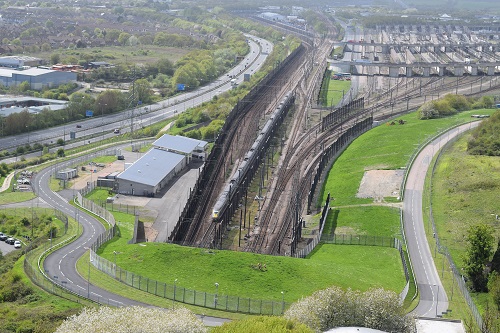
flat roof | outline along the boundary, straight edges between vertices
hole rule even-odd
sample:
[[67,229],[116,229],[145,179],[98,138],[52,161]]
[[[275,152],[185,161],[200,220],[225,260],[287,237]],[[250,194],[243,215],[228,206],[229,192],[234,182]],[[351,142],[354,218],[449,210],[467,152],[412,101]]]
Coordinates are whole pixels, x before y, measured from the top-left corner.
[[185,157],[182,155],[155,148],[153,148],[130,166],[124,171],[117,176],[116,178],[148,185],[155,186],[171,172]]
[[7,68],[0,68],[0,76],[5,77],[12,77],[14,73],[17,74],[21,74],[31,76],[36,76],[54,72],[58,72],[60,71],[44,69],[40,68],[32,67],[31,68],[23,70],[19,70]]
[[198,140],[182,136],[174,136],[167,134],[165,134],[162,136],[154,142],[153,141],[153,146],[160,148],[173,150],[185,153],[192,153],[197,146],[205,147],[208,143],[202,140]]

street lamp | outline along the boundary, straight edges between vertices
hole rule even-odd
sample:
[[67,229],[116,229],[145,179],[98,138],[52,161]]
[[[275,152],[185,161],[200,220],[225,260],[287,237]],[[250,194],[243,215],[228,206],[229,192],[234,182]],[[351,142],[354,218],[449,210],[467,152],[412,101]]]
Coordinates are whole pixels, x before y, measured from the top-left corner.
[[439,284],[435,284],[433,285],[437,287],[436,300],[436,319],[438,316],[438,310],[439,298],[438,300],[439,294]]
[[219,285],[216,281],[215,286],[216,288],[214,300],[214,307],[217,308],[218,294],[218,289]]
[[107,103],[102,103],[101,105],[100,103],[101,112],[101,116],[102,126],[101,124],[102,132],[102,141],[104,141],[104,116],[103,111],[104,113],[104,107],[107,106]]
[[174,309],[174,307],[176,296],[176,284],[178,280],[179,279],[175,279],[174,282],[174,289],[172,303],[172,309]]
[[64,117],[62,118],[63,124],[63,145],[65,145],[65,119]]
[[88,294],[87,298],[90,299],[90,268],[92,260],[91,257],[91,249],[89,249],[89,257],[88,274],[88,286],[87,290]]

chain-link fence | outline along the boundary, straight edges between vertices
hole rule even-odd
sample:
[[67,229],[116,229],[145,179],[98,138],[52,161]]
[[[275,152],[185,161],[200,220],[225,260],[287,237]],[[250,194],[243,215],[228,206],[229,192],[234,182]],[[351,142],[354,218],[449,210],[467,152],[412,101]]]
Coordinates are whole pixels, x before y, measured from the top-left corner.
[[[466,302],[477,325],[481,330],[481,332],[487,332],[480,312],[471,296],[463,275],[462,275],[460,270],[456,265],[446,246],[441,244],[433,216],[432,207],[432,200],[429,200],[429,217],[433,232],[436,244],[436,248],[439,253],[445,256],[453,274],[453,278],[456,282]],[[444,151],[461,136],[457,135],[446,143],[439,152],[432,166],[432,174],[433,176],[437,165]],[[432,188],[432,175],[429,182],[429,188]]]

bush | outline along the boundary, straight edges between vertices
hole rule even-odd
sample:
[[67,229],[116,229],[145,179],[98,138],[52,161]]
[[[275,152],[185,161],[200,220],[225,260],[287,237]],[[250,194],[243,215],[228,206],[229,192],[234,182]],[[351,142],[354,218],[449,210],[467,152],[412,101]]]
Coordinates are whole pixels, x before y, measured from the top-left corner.
[[207,330],[199,319],[190,311],[184,308],[167,311],[157,308],[151,308],[132,306],[133,307],[111,308],[103,306],[97,309],[93,308],[86,308],[78,315],[73,316],[64,321],[60,327],[56,330],[56,333],[84,333],[105,332],[109,333],[130,332],[167,333],[171,332],[180,333],[205,333]]
[[222,326],[214,328],[210,333],[252,333],[256,332],[291,333],[309,333],[315,332],[305,325],[296,321],[280,317],[275,317],[261,316],[248,319],[224,323]]
[[358,291],[353,291],[349,289],[345,291],[338,287],[333,287],[315,292],[312,296],[305,298],[293,304],[285,313],[285,318],[297,320],[307,325],[317,332],[325,331],[331,328],[358,326],[376,329],[389,332],[412,333],[416,332],[415,321],[410,317],[405,315],[405,311],[400,303],[399,296],[394,292],[381,289],[372,289],[362,293]]

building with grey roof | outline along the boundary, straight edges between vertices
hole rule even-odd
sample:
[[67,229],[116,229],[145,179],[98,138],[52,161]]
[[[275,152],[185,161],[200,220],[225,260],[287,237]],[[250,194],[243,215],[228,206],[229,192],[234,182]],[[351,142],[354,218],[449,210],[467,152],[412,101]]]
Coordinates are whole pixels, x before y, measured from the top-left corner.
[[49,109],[53,111],[62,109],[66,109],[68,101],[32,97],[20,96],[9,96],[0,98],[0,117],[5,117],[13,113],[18,113],[26,110],[30,113],[35,114],[39,113],[45,109]]
[[25,66],[38,66],[43,64],[43,59],[27,56],[2,56],[4,57],[0,57],[0,67],[21,68]]
[[177,154],[156,148],[153,148],[116,177],[117,185],[117,192],[121,194],[144,196],[154,196],[164,188],[178,173],[182,171],[187,164],[187,160],[186,156]]
[[17,86],[23,82],[27,81],[30,85],[30,89],[35,90],[40,90],[45,87],[49,87],[49,88],[77,81],[77,73],[52,70],[32,67],[34,68],[30,68],[21,70],[5,68],[0,68],[0,83],[6,87]]
[[178,174],[192,161],[193,157],[203,160],[208,143],[204,141],[180,136],[173,136],[165,134],[153,143],[153,148],[144,155],[138,160],[132,164],[116,177],[115,189],[121,194],[143,196],[155,196]]
[[194,139],[182,136],[174,136],[166,134],[155,141],[152,145],[156,148],[180,154],[187,156],[189,163],[193,156],[200,159],[204,160],[205,156],[205,152],[208,145],[206,141]]

